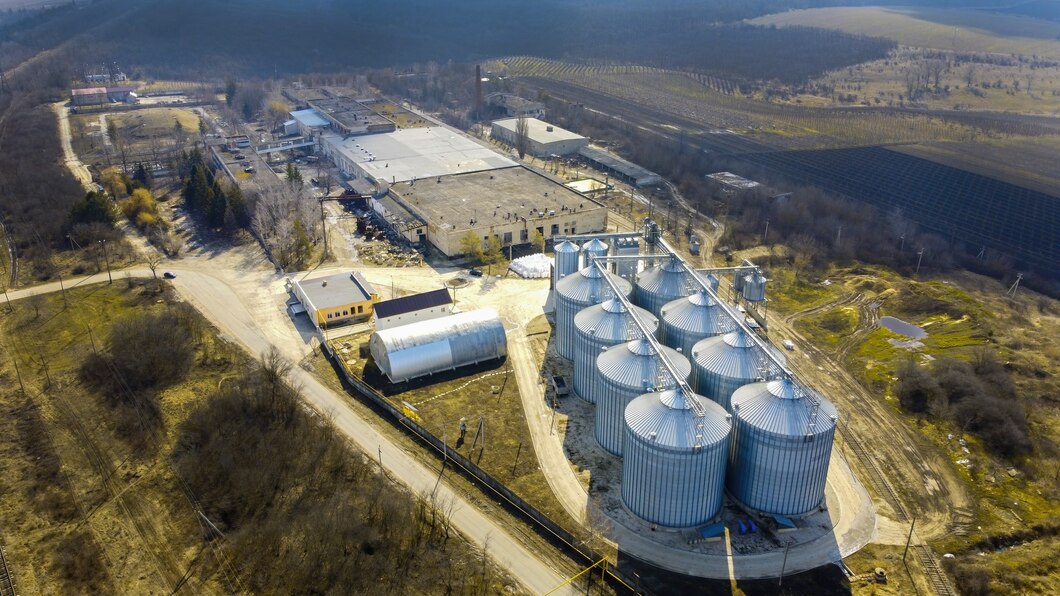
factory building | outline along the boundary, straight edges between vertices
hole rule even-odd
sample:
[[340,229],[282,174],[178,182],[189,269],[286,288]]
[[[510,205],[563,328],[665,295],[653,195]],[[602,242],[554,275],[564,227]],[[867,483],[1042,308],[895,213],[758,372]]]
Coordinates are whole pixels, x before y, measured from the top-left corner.
[[327,129],[330,125],[329,121],[319,114],[316,110],[310,109],[288,112],[292,119],[284,124],[286,134],[298,134],[305,137],[315,137]]
[[506,337],[503,323],[494,309],[481,309],[439,318],[412,325],[405,325],[374,332],[369,339],[369,348],[376,365],[394,384],[400,382],[477,363],[504,357],[506,353]]
[[318,114],[329,122],[333,130],[342,135],[368,135],[396,131],[396,124],[379,114],[369,107],[360,102],[347,97],[337,96],[307,100],[307,104]]
[[402,129],[393,132],[358,136],[350,136],[330,131],[321,136],[321,149],[343,173],[351,177],[367,179],[378,187],[398,183],[450,175],[483,171],[514,166],[515,162],[459,132],[444,126]]
[[502,109],[508,117],[517,117],[522,116],[532,118],[544,118],[546,111],[544,104],[528,100],[520,96],[509,93],[498,92],[486,95],[486,100],[489,105]]
[[372,318],[374,326],[377,331],[435,319],[452,314],[453,302],[448,290],[444,288],[379,302],[374,306]]
[[661,176],[602,148],[592,145],[585,145],[578,150],[578,154],[591,165],[608,173],[636,187],[651,186],[661,184],[662,180]]
[[109,102],[106,87],[92,87],[90,88],[71,89],[71,101],[74,106],[101,105]]
[[607,211],[605,206],[562,185],[546,175],[524,167],[519,166],[453,175],[416,179],[391,185],[387,196],[427,223],[425,239],[447,257],[462,255],[461,241],[469,232],[480,238],[485,246],[491,237],[497,237],[503,247],[529,243],[535,230],[546,239],[563,235],[604,231],[606,224]]
[[336,274],[322,277],[300,279],[288,278],[288,290],[294,295],[301,307],[300,309],[292,308],[292,313],[306,312],[311,320],[318,329],[357,320],[364,320],[372,315],[373,305],[379,301],[379,296],[371,284],[358,272]]
[[[587,138],[535,118],[526,118],[528,145],[529,152],[537,157],[562,156],[575,154],[590,142]],[[518,117],[493,121],[491,135],[496,139],[514,146],[517,140]]]
[[708,181],[727,194],[732,194],[756,189],[761,186],[758,182],[750,180],[729,172],[719,172],[706,175]]

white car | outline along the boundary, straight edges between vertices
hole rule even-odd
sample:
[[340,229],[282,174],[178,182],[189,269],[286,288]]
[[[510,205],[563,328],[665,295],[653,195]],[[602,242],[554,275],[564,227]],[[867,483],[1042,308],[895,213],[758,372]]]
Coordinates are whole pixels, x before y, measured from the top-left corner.
[[789,351],[793,351],[795,347],[794,343],[789,339],[787,339],[782,342],[783,347]]

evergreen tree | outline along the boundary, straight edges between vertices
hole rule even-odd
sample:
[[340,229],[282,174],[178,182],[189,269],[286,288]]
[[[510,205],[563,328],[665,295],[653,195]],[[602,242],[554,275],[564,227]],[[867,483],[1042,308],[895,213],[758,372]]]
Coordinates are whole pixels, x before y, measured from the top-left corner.
[[132,179],[142,187],[146,188],[150,188],[150,175],[142,162],[138,162],[136,170]]

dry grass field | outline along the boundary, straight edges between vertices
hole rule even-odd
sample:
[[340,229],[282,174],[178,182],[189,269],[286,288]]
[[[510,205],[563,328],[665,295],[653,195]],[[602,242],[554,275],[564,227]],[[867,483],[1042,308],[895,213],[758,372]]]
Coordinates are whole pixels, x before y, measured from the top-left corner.
[[764,16],[751,20],[753,24],[782,26],[791,25],[836,29],[851,33],[890,38],[903,45],[953,51],[1035,55],[1060,59],[1060,23],[969,9],[924,9],[868,7],[835,7],[792,11]]

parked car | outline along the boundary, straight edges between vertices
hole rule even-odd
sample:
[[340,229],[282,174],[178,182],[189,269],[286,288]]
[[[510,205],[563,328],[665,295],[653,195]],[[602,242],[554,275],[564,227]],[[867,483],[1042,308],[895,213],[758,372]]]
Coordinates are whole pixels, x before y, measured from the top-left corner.
[[246,156],[241,154],[236,154],[238,155],[235,155],[234,159],[238,161],[245,160],[248,158]]
[[469,274],[474,277],[482,277],[483,273],[479,269],[475,268],[473,268],[469,270]]
[[789,339],[787,339],[782,342],[783,347],[789,351],[793,351],[795,347],[794,343]]
[[166,279],[174,279],[176,278],[176,274],[170,271],[167,271],[163,273],[163,277]]
[[563,377],[557,375],[553,375],[551,379],[556,395],[561,397],[569,394],[569,387]]

